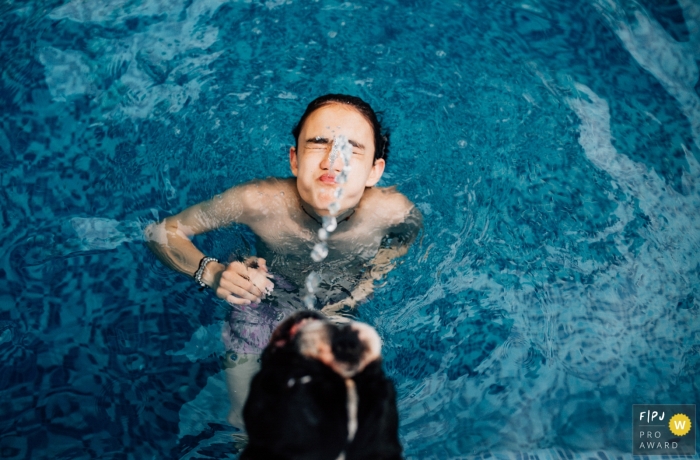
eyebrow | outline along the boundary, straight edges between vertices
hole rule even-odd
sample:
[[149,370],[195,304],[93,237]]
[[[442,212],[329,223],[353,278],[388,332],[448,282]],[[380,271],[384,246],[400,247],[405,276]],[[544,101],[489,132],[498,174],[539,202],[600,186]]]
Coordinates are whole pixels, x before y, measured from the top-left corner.
[[[317,137],[310,138],[306,140],[307,143],[322,144],[330,144],[331,140],[327,138],[316,136]],[[348,143],[354,147],[363,150],[365,150],[365,146],[362,144],[356,141],[352,140],[348,140]]]
[[330,142],[329,138],[324,138],[319,136],[315,136],[317,137],[310,138],[306,140],[307,143],[322,144],[329,144]]
[[362,150],[366,150],[365,149],[364,145],[352,140],[348,140],[348,143],[352,145],[354,147]]

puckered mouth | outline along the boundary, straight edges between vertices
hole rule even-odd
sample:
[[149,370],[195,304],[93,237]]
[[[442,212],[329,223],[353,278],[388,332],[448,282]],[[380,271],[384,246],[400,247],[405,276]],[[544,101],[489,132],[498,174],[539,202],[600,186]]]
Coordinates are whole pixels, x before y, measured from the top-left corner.
[[321,175],[318,180],[323,183],[329,185],[335,185],[336,183],[335,178],[336,176],[332,174],[326,173],[322,175]]

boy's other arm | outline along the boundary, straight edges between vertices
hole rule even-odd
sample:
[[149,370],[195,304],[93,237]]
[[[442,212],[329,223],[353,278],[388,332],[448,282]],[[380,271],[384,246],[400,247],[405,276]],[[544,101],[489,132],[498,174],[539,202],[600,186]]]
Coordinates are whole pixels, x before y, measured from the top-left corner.
[[[235,187],[209,200],[190,207],[180,213],[148,226],[145,231],[145,238],[148,246],[165,265],[184,274],[194,277],[200,262],[205,255],[190,241],[193,236],[235,223],[247,223],[253,218],[254,207],[251,202],[257,198],[251,195],[257,194],[257,184],[251,183]],[[208,263],[201,279],[205,284],[215,290],[217,296],[232,303],[239,304],[259,302],[265,290],[272,287],[266,277],[267,270],[264,259],[258,259],[258,269],[246,263],[236,262],[226,265],[215,262]]]
[[406,253],[408,249],[408,245],[397,248],[380,248],[375,256],[368,264],[368,268],[361,278],[358,284],[354,287],[349,296],[341,301],[327,305],[321,309],[323,312],[330,316],[338,314],[344,307],[354,308],[372,294],[375,287],[374,283],[381,279],[395,267],[394,259],[400,257]]
[[396,265],[395,260],[405,255],[422,227],[422,216],[416,207],[412,207],[404,221],[390,229],[377,253],[368,264],[367,268],[360,281],[351,292],[350,296],[339,302],[325,306],[322,311],[329,315],[336,315],[345,307],[354,308],[374,292],[375,283],[387,275]]

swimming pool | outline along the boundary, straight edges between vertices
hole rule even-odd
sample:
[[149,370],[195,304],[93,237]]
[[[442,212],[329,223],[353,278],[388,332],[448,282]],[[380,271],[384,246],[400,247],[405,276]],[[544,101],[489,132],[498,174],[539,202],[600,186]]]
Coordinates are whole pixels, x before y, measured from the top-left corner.
[[[0,149],[2,212],[0,279],[0,453],[7,458],[235,458],[240,444],[225,420],[225,388],[221,374],[219,328],[227,309],[189,280],[162,267],[143,244],[140,231],[149,223],[251,178],[286,175],[291,126],[311,98],[330,91],[357,94],[379,109],[392,133],[392,152],[381,185],[396,184],[422,211],[426,225],[420,238],[359,315],[377,327],[384,341],[386,371],[397,383],[402,439],[408,459],[460,458],[489,453],[507,458],[530,453],[552,458],[631,456],[632,403],[696,404],[700,398],[700,101],[696,60],[700,59],[700,11],[693,0],[629,3],[615,0],[491,2],[331,2],[187,0],[5,1],[0,8]],[[254,242],[249,231],[235,227],[196,240],[207,254],[247,253]]]

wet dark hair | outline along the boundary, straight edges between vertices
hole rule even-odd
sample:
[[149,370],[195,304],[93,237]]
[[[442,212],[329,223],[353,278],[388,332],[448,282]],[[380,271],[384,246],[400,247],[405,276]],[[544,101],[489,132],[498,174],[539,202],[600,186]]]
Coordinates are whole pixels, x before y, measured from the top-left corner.
[[295,139],[295,144],[298,149],[299,135],[306,120],[313,112],[322,107],[334,103],[344,104],[351,106],[359,112],[370,124],[373,130],[375,151],[374,156],[374,161],[381,159],[387,160],[389,147],[389,134],[387,130],[382,131],[382,126],[375,112],[370,105],[358,97],[341,94],[326,94],[315,99],[309,103],[305,111],[298,122],[293,129],[292,133]]

